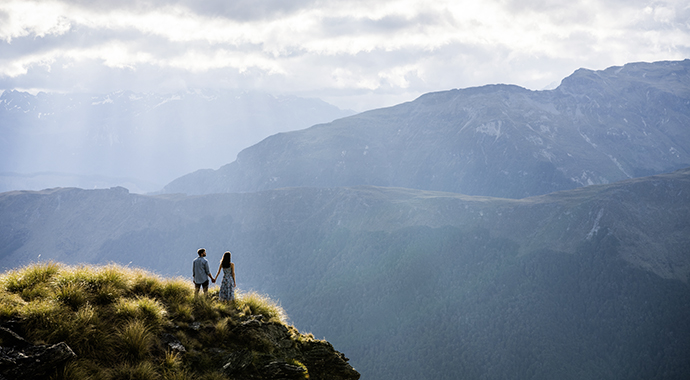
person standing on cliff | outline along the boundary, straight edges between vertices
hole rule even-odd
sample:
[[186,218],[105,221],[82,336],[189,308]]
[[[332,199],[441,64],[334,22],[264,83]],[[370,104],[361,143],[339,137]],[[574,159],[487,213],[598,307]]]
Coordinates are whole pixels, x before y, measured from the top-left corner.
[[231,262],[231,251],[226,251],[221,259],[218,271],[215,278],[212,277],[215,283],[222,269],[224,276],[220,287],[219,296],[220,301],[228,302],[232,305],[235,299],[234,292],[234,288],[236,287],[235,272],[235,268],[234,263]]
[[206,255],[206,251],[203,247],[197,250],[198,256],[193,262],[193,279],[195,287],[195,296],[198,296],[199,290],[202,286],[206,296],[208,292],[209,281],[209,277],[215,284],[215,280],[210,272],[208,261],[205,259]]

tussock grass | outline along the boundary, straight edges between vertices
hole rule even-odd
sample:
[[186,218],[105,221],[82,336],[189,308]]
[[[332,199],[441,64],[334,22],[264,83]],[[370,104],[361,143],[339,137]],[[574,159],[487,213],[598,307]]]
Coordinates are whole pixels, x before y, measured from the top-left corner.
[[19,295],[5,292],[0,292],[0,320],[7,320],[11,319],[17,315],[19,309],[25,305],[26,303]]
[[[206,369],[212,359],[201,353],[210,344],[224,345],[224,341],[232,340],[232,329],[239,324],[241,319],[261,314],[265,320],[283,323],[287,320],[284,310],[267,296],[256,293],[238,293],[234,304],[218,302],[218,289],[210,289],[208,297],[201,295],[195,297],[192,282],[181,278],[162,278],[145,270],[112,264],[104,266],[68,266],[52,262],[34,264],[0,274],[0,326],[12,320],[22,325],[24,337],[35,344],[54,344],[64,340],[79,357],[54,374],[50,379],[147,379],[176,380],[199,379],[224,379],[223,375]],[[161,343],[160,336],[165,331],[172,333],[190,350],[195,352],[184,355],[172,352]],[[296,331],[293,337],[302,339]],[[188,358],[200,358],[195,362]]]
[[114,307],[116,316],[122,320],[132,320],[134,319],[143,321],[147,323],[149,327],[155,329],[163,325],[167,312],[166,307],[158,300],[143,296],[138,297],[133,299],[129,298],[123,298],[117,301]]
[[237,309],[240,310],[241,315],[262,315],[269,321],[282,323],[286,323],[287,319],[287,315],[282,307],[271,300],[268,296],[253,292],[244,293],[238,292],[237,300],[235,301]]
[[214,332],[215,338],[221,341],[224,341],[230,337],[231,331],[235,324],[231,317],[226,317],[221,319],[215,324],[215,328]]
[[128,363],[121,364],[106,372],[105,380],[159,380],[163,379],[156,366],[148,361],[141,362],[132,364]]
[[150,327],[144,322],[140,320],[133,320],[128,322],[123,326],[117,330],[113,338],[115,347],[118,354],[124,361],[131,362],[138,362],[144,360],[149,357],[154,344],[154,335]]
[[15,293],[23,292],[28,289],[40,289],[54,277],[58,273],[60,268],[58,264],[51,262],[37,264],[27,267],[22,270],[17,270],[11,271],[4,276],[2,283],[5,288],[10,292]]

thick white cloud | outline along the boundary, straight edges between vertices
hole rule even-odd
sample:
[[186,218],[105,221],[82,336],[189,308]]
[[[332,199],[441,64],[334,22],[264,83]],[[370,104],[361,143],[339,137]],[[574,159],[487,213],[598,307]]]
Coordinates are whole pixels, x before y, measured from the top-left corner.
[[123,89],[157,91],[188,87],[234,87],[321,97],[340,106],[361,110],[411,99],[425,92],[493,83],[511,83],[537,89],[559,80],[581,66],[596,69],[630,62],[688,58],[690,54],[690,4],[686,1],[571,1],[551,0],[437,1],[405,0],[375,1],[162,1],[48,1],[6,0],[0,3],[0,89],[15,88],[99,92]]

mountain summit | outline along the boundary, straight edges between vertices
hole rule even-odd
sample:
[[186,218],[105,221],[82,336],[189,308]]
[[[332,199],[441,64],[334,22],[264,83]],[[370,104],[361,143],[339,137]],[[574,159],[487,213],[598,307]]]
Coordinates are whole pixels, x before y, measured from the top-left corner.
[[600,71],[581,69],[564,79],[557,89],[546,91],[531,91],[514,85],[492,85],[426,94],[413,101],[392,107],[369,111],[302,130],[274,135],[239,153],[237,160],[216,170],[200,170],[177,179],[166,186],[163,192],[195,194],[256,191],[286,187],[329,187],[367,185],[411,188],[500,197],[520,198],[595,184],[604,184],[630,178],[667,172],[690,165],[690,60],[673,62],[633,63]]

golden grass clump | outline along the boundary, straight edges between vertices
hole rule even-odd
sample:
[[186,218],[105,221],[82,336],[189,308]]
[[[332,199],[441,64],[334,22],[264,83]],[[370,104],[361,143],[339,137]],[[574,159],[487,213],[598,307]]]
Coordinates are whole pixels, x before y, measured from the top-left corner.
[[138,362],[148,358],[154,345],[154,334],[149,326],[141,320],[133,320],[128,322],[123,326],[117,330],[113,338],[118,355],[125,361],[130,362]]
[[216,321],[220,316],[219,307],[218,302],[214,302],[212,297],[206,297],[201,295],[192,299],[193,314],[195,319]]
[[174,279],[166,279],[163,284],[162,289],[162,298],[166,300],[170,304],[179,303],[187,301],[193,294],[193,290],[188,281],[178,278]]
[[13,270],[5,274],[2,279],[2,284],[3,288],[12,293],[19,293],[26,289],[41,286],[48,282],[59,272],[60,267],[57,263],[50,262],[28,266],[19,270]]
[[19,314],[29,328],[34,331],[42,331],[47,330],[52,331],[55,327],[63,318],[67,311],[64,306],[52,299],[41,299],[29,302],[19,309]]
[[2,288],[11,293],[18,294],[26,301],[30,301],[37,298],[49,297],[51,281],[55,275],[59,272],[60,266],[54,262],[49,262],[26,267],[20,270],[13,270],[4,275],[0,281]]
[[287,319],[287,316],[283,308],[272,300],[267,296],[255,292],[241,293],[238,292],[235,303],[236,303],[236,307],[242,315],[263,315],[266,320],[281,323],[286,323]]
[[5,319],[11,319],[15,317],[18,313],[20,308],[27,304],[19,295],[5,292],[0,292],[0,320]]
[[167,315],[167,311],[164,305],[157,300],[144,296],[140,296],[134,299],[126,298],[119,299],[115,305],[115,315],[124,320],[128,320],[137,319],[146,322],[150,327],[155,328],[160,327],[164,322]]

